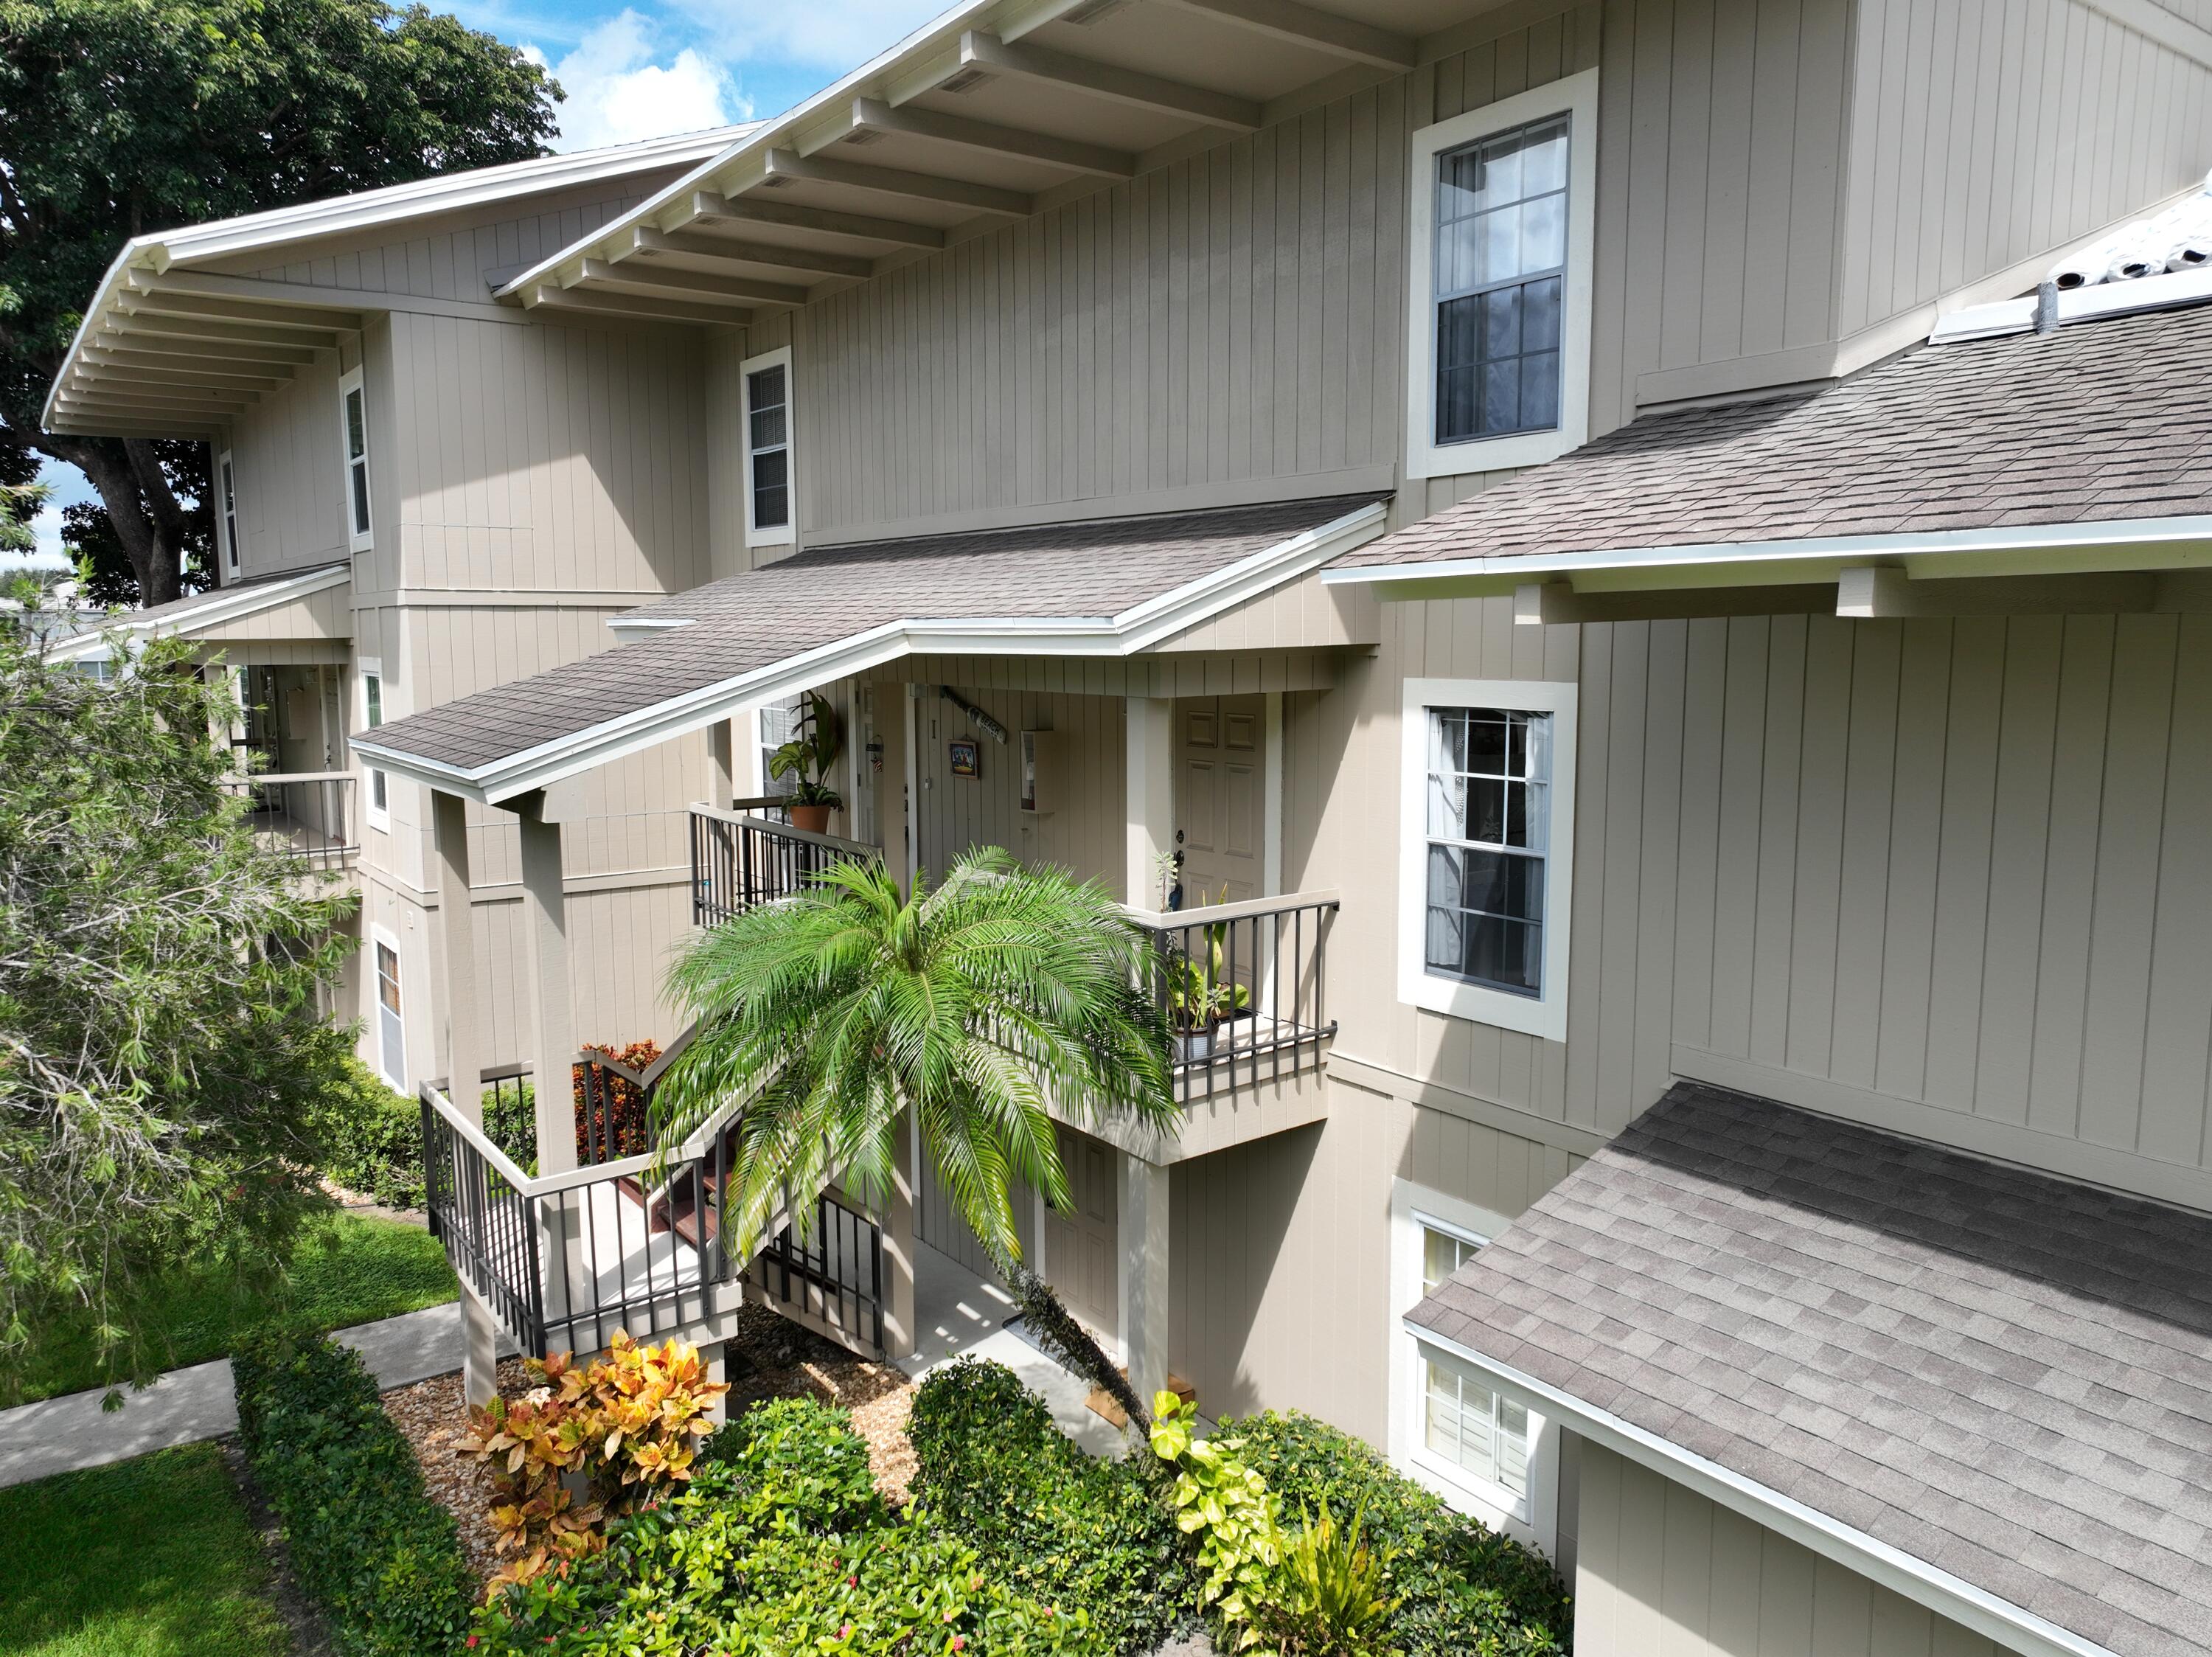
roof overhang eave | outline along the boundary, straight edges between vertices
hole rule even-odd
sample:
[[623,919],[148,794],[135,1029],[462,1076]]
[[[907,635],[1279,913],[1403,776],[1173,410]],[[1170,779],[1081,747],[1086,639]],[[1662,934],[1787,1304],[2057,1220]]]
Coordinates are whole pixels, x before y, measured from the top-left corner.
[[1349,566],[1323,571],[1326,585],[1370,585],[1384,600],[1504,594],[1525,584],[1565,580],[1585,592],[1830,582],[1844,569],[1887,565],[1919,580],[2195,568],[2212,565],[2212,514],[2162,518],[2097,521],[1909,533],[1810,538],[1760,542],[1675,545]]
[[128,643],[176,635],[188,636],[205,627],[234,621],[351,582],[350,563],[321,567],[296,576],[254,584],[246,588],[218,588],[205,595],[207,603],[159,617],[135,617],[125,612],[98,629],[77,635],[49,651],[49,661],[70,661],[101,654],[118,637]]
[[1109,618],[917,618],[889,622],[671,698],[580,731],[470,769],[406,752],[356,734],[353,748],[380,769],[481,803],[494,805],[703,728],[746,708],[863,672],[909,655],[998,655],[1014,650],[1030,655],[1128,656],[1140,653],[1266,589],[1300,577],[1383,532],[1388,508],[1376,501]]
[[2081,1636],[1871,1535],[1499,1361],[1446,1337],[1408,1316],[1401,1321],[1407,1333],[1482,1371],[1516,1401],[1594,1441],[1939,1614],[2027,1657],[2116,1657],[2110,1648]]

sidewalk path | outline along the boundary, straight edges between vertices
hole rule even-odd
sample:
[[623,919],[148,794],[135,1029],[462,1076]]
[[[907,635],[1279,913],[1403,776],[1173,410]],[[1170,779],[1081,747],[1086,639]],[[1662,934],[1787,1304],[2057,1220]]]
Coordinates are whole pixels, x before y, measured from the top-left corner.
[[[169,1372],[145,1391],[124,1390],[124,1408],[110,1414],[100,1409],[105,1390],[94,1389],[0,1411],[0,1488],[134,1457],[154,1450],[217,1437],[237,1429],[237,1416],[228,1360],[219,1360]],[[457,1371],[462,1349],[459,1307],[454,1302],[337,1331],[333,1338],[360,1349],[381,1388],[389,1389]],[[502,1338],[502,1355],[514,1351],[512,1341]]]

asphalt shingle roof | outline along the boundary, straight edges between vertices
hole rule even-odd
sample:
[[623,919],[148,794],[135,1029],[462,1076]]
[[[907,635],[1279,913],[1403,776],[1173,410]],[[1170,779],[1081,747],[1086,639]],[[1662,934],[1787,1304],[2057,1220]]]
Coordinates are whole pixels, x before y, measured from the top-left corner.
[[1337,567],[1977,529],[2212,513],[2212,401],[2203,394],[2212,369],[2212,306],[2071,323],[2056,332],[1917,347],[1821,391],[1645,417],[1490,490],[1346,554]]
[[1698,1085],[1684,1082],[1552,1191],[1415,1309],[1416,1323],[1902,1550],[2124,1657],[2212,1653],[2212,1218]]
[[624,618],[691,623],[539,673],[471,694],[380,728],[378,746],[469,771],[901,619],[1044,620],[1108,618],[1339,518],[1376,498],[1363,495],[809,549],[781,562],[642,606]]

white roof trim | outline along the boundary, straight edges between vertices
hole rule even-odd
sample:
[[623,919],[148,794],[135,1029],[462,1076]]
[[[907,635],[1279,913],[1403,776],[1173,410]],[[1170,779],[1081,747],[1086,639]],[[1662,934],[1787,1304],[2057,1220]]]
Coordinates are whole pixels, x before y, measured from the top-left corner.
[[858,673],[911,654],[1125,656],[1135,655],[1259,593],[1301,576],[1383,532],[1387,507],[1378,501],[1110,617],[915,618],[892,621],[708,685],[475,769],[465,770],[406,753],[356,734],[351,746],[383,770],[482,803],[496,803],[716,722],[745,708]]
[[1408,1333],[1484,1371],[1529,1407],[1570,1427],[1582,1435],[1991,1640],[2001,1647],[2034,1657],[2115,1657],[2111,1650],[1851,1526],[1422,1325],[1407,1318],[1401,1324]]
[[[1972,559],[1998,552],[2059,553],[2133,546],[2170,548],[2166,557],[2146,567],[2186,567],[2212,563],[2212,515],[2167,518],[2097,521],[1899,534],[1819,537],[1787,540],[1650,546],[1355,566],[1323,571],[1324,584],[1389,584],[1486,577],[1505,582],[1595,572],[1722,566],[1741,567],[1746,582],[1757,578],[1759,565],[1825,561],[1858,564],[1872,561]],[[1921,578],[1984,573],[1968,567],[1914,570]]]
[[[2056,293],[2057,322],[2062,326],[2114,315],[2192,306],[2212,301],[2212,266],[2060,290]],[[1929,344],[1940,344],[2029,332],[2034,328],[2037,299],[2032,295],[1960,308],[1939,319],[1929,337]]]
[[233,588],[219,588],[196,596],[202,601],[156,616],[125,612],[52,649],[48,659],[66,661],[104,654],[118,634],[127,641],[193,633],[208,627],[242,618],[319,592],[350,583],[350,563],[322,567],[301,575]]
[[[82,319],[46,398],[40,418],[51,426],[57,393],[75,369],[81,347],[109,316],[114,297],[133,269],[160,272],[215,259],[347,233],[623,176],[720,155],[762,124],[754,123],[454,173],[314,202],[133,237],[115,255]],[[349,290],[331,289],[330,303],[343,306]]]

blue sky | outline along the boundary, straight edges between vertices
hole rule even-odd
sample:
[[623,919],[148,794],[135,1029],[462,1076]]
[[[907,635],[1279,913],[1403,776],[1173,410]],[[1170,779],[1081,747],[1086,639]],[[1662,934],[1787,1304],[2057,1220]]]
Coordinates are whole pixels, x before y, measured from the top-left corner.
[[[568,95],[561,108],[560,149],[587,149],[777,114],[892,44],[951,4],[951,0],[666,0],[665,3],[603,4],[591,0],[490,0],[459,4],[445,2],[465,22],[521,47],[552,69]],[[58,507],[94,495],[75,468],[48,466],[54,502],[37,524],[43,562],[60,563]]]

